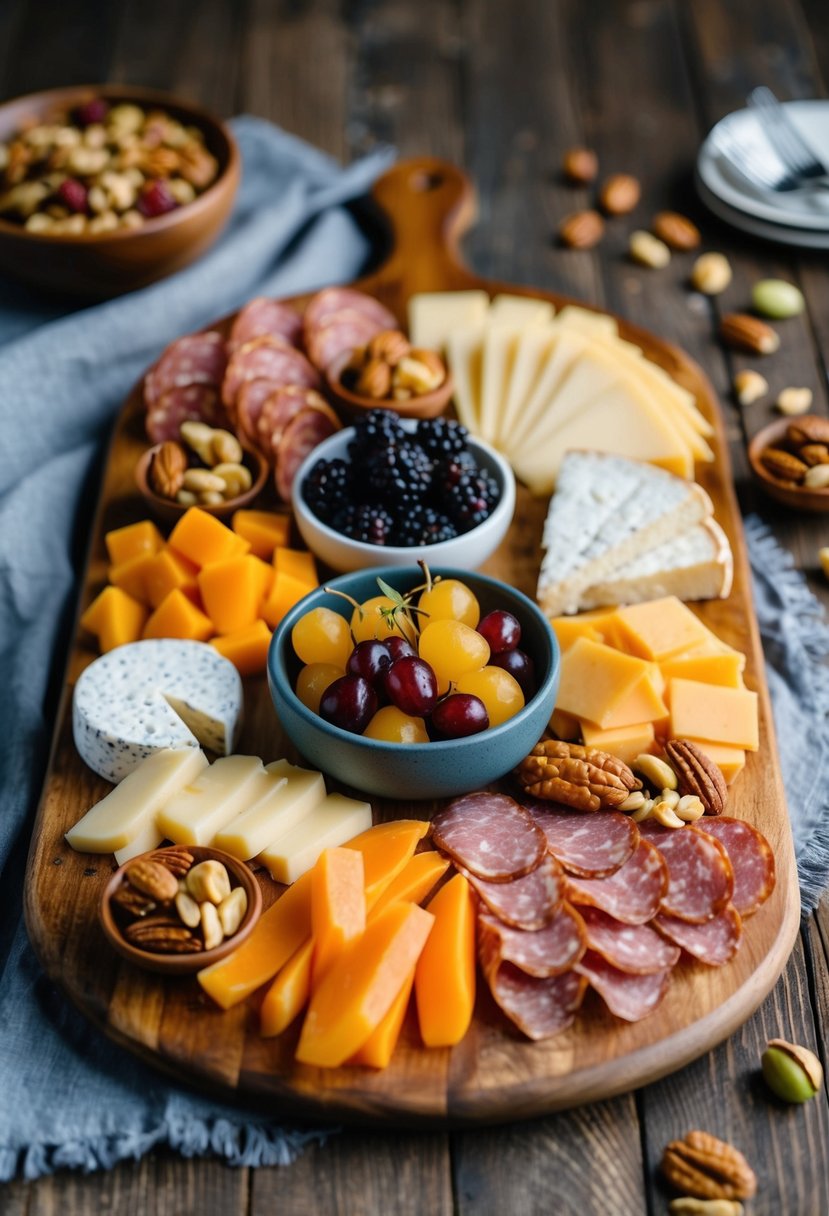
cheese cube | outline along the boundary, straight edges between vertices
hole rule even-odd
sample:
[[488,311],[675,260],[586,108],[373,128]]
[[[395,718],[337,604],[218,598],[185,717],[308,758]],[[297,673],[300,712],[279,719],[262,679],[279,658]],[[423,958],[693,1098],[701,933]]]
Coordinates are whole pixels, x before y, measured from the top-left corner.
[[655,735],[653,723],[649,722],[603,730],[584,720],[581,724],[582,738],[585,746],[594,747],[607,752],[619,758],[625,763],[629,764],[639,755],[653,750],[655,742]]
[[675,677],[732,688],[743,688],[742,672],[745,660],[743,655],[734,651],[727,653],[689,657],[680,657],[664,661],[659,665],[666,680]]
[[413,346],[441,350],[454,330],[484,323],[489,305],[488,294],[482,290],[418,293],[410,297],[408,304],[409,335]]
[[176,750],[164,749],[146,758],[104,798],[90,809],[64,837],[70,846],[79,851],[106,853],[122,850],[155,823],[158,811],[178,790],[195,779],[209,763],[201,750],[191,747]]
[[247,552],[250,548],[249,543],[223,524],[220,520],[197,507],[191,507],[179,520],[169,538],[170,547],[199,567]]
[[148,592],[147,579],[148,572],[152,570],[157,555],[150,552],[141,552],[110,568],[108,572],[109,582],[113,585],[119,587],[133,598],[144,604],[150,604]]
[[[603,728],[627,724],[613,720],[616,707],[632,698],[637,699],[637,687],[650,676],[649,664],[642,659],[626,655],[604,644],[581,637],[562,655],[560,684],[555,708],[590,721]],[[642,722],[647,715],[640,714],[639,718],[632,718],[631,722]]]
[[759,746],[759,734],[757,694],[751,690],[726,688],[677,678],[669,680],[670,732],[673,738],[691,738],[749,750],[757,750]]
[[355,836],[371,827],[372,813],[370,804],[348,798],[340,794],[329,794],[290,829],[261,851],[259,859],[268,869],[275,882],[293,883],[314,865],[324,849],[343,845]]
[[197,566],[165,545],[164,548],[152,556],[144,571],[144,580],[148,602],[153,608],[157,608],[172,590],[180,590],[190,599],[194,601],[198,598]]
[[578,741],[581,736],[580,720],[573,715],[559,709],[554,709],[549,722],[550,729],[558,739],[571,742]]
[[141,553],[154,553],[161,549],[164,542],[159,530],[153,522],[145,520],[108,532],[105,536],[105,543],[111,563],[117,565]]
[[261,853],[274,841],[308,815],[325,797],[325,784],[321,773],[296,767],[283,759],[267,765],[265,771],[269,779],[268,788],[256,802],[232,820],[216,836],[213,842],[217,848],[223,849],[242,860],[248,860]]
[[122,645],[137,641],[141,636],[147,620],[147,611],[144,605],[120,588],[108,585],[96,598],[80,618],[80,625],[96,636],[102,653],[106,653]]
[[313,590],[317,584],[310,585],[303,579],[297,579],[293,575],[277,570],[270,591],[261,605],[260,612],[263,619],[273,628],[277,626],[290,609]]
[[304,550],[294,550],[278,545],[273,552],[273,565],[277,574],[286,574],[299,581],[307,583],[309,590],[318,587],[319,579],[313,554]]
[[727,785],[731,785],[745,766],[745,750],[698,740],[691,740],[707,754],[718,766],[722,772]]
[[144,639],[167,638],[204,642],[216,632],[213,622],[179,589],[174,589],[169,593],[150,617],[145,626],[143,634]]
[[181,789],[164,804],[157,817],[158,826],[170,840],[177,844],[188,845],[209,845],[218,832],[251,805],[257,801],[269,790],[270,780],[259,758],[241,755],[231,755],[217,760],[207,769],[200,772],[196,779]]
[[227,635],[211,639],[210,643],[219,653],[232,662],[242,676],[255,675],[265,670],[272,634],[265,621],[260,619],[251,626]]
[[601,611],[597,612],[580,614],[576,616],[559,616],[550,620],[550,624],[556,635],[562,653],[581,637],[585,637],[596,642],[605,642],[612,644],[606,634],[603,626],[611,621],[615,614],[612,612]]
[[259,559],[249,555],[240,555],[212,563],[202,568],[198,575],[198,585],[205,611],[215,627],[211,632],[226,634],[251,626],[257,618],[264,593],[266,581],[270,574],[268,566]]
[[265,560],[270,561],[277,546],[283,546],[288,544],[290,533],[290,515],[254,510],[237,510],[232,517],[232,530],[249,543],[251,553]]
[[616,616],[621,642],[630,653],[658,662],[668,659],[694,646],[705,643],[711,634],[707,628],[683,602],[673,596],[617,609]]

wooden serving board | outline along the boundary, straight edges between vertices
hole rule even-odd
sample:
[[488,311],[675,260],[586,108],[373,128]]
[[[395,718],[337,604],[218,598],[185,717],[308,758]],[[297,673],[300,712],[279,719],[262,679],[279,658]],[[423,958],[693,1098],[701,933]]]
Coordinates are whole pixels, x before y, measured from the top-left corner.
[[[759,693],[761,746],[731,790],[731,812],[754,823],[771,842],[779,876],[774,896],[748,921],[737,959],[722,969],[683,964],[676,969],[667,997],[652,1016],[632,1026],[613,1018],[591,993],[570,1031],[536,1045],[520,1037],[500,1014],[481,983],[474,1023],[462,1043],[453,1049],[423,1049],[411,1011],[391,1065],[382,1073],[356,1068],[321,1070],[294,1064],[298,1025],[276,1039],[261,1039],[253,1001],[224,1014],[203,994],[195,979],[166,979],[133,968],[109,950],[97,921],[97,903],[114,864],[111,858],[74,854],[62,835],[110,787],[85,766],[73,748],[70,699],[75,678],[95,654],[75,638],[47,779],[33,835],[27,873],[26,914],[29,933],[43,967],[87,1017],[115,1041],[184,1082],[263,1103],[278,1116],[408,1123],[501,1121],[525,1117],[600,1099],[641,1086],[683,1066],[731,1034],[751,1015],[775,983],[795,942],[799,921],[799,900],[793,851],[756,622],[751,601],[749,567],[722,422],[712,388],[698,366],[673,346],[620,320],[620,332],[691,390],[715,428],[716,463],[699,471],[735,553],[735,580],[730,599],[704,604],[700,615],[724,640],[747,653],[746,682]],[[472,189],[460,172],[444,162],[427,159],[400,163],[376,183],[374,198],[391,226],[391,252],[381,268],[358,285],[378,296],[404,322],[407,298],[416,291],[479,287],[528,295],[545,294],[477,278],[460,263],[456,244],[474,217]],[[81,607],[96,594],[106,579],[105,531],[146,515],[133,481],[134,464],[144,447],[140,395],[136,390],[125,406],[114,436],[95,523]],[[539,542],[547,504],[519,489],[515,518],[508,538],[484,569],[533,596],[540,558]],[[246,681],[247,723],[239,750],[271,759],[295,755],[277,723],[263,677]],[[435,803],[374,803],[375,819],[431,815]],[[261,875],[266,906],[276,897],[277,887]],[[548,295],[557,308],[573,301]]]

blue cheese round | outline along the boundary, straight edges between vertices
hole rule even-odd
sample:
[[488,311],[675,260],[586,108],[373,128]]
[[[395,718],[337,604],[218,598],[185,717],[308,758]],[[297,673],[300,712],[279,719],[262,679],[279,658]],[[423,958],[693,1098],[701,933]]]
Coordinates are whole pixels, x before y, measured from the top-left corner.
[[107,780],[117,784],[145,758],[164,748],[201,747],[223,756],[233,751],[239,734],[243,710],[243,687],[237,668],[208,644],[174,639],[147,639],[115,648],[94,661],[80,676],[73,695],[73,732],[76,748],[87,765]]

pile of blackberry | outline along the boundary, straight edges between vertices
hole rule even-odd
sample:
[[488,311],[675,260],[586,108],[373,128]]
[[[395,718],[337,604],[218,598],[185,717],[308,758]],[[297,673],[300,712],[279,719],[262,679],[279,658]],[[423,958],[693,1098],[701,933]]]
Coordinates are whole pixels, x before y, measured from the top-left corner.
[[406,430],[393,410],[374,409],[357,422],[348,460],[317,461],[303,482],[303,494],[310,509],[320,520],[352,539],[370,544],[410,547],[427,545],[451,539],[479,525],[490,515],[501,495],[496,481],[485,469],[479,468],[467,444],[467,428],[446,418],[418,421],[415,430]]

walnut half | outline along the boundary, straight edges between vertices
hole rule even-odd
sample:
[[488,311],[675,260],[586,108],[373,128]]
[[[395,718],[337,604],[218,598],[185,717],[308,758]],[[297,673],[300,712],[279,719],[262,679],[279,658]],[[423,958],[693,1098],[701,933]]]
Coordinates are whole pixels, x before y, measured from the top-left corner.
[[616,808],[624,802],[632,791],[641,789],[642,784],[629,767],[616,757],[597,749],[557,740],[543,740],[534,747],[532,751],[519,765],[516,774],[525,791],[536,798],[555,801],[582,811],[592,812],[605,808]]

